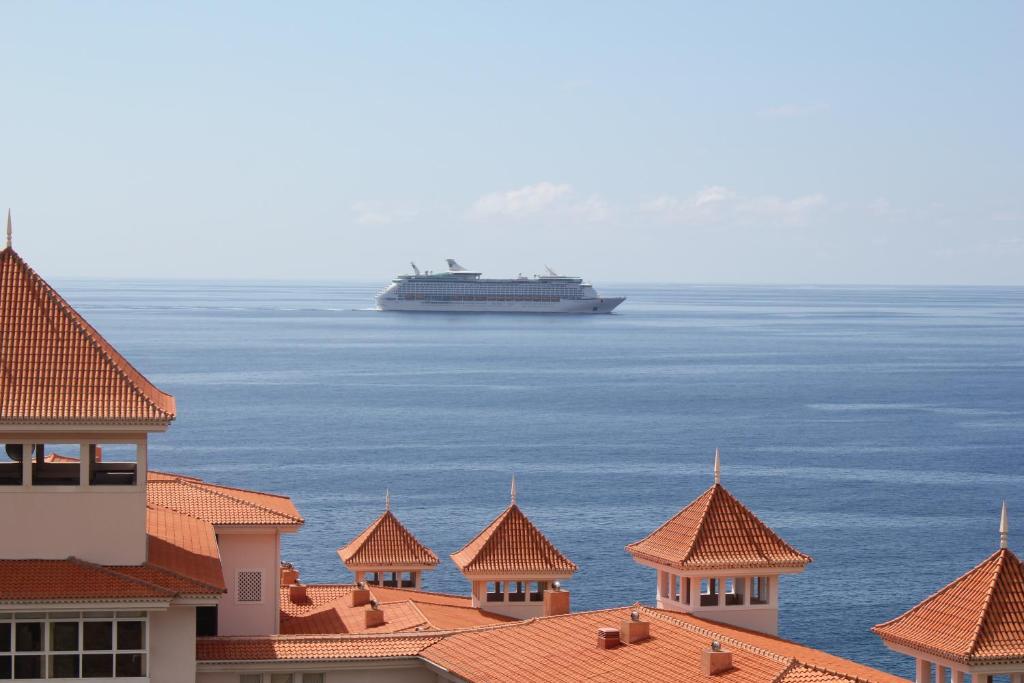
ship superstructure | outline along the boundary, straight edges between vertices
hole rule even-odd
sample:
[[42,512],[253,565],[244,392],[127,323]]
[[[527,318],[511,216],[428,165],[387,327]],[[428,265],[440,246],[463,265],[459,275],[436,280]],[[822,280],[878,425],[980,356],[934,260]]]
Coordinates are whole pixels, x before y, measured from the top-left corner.
[[504,279],[483,278],[481,272],[468,270],[452,259],[447,259],[448,270],[440,272],[422,271],[411,263],[414,273],[397,276],[389,286],[378,294],[376,301],[379,309],[394,311],[492,312],[545,313],[609,313],[624,301],[624,297],[600,297],[592,285],[580,278],[560,275],[548,268],[545,275]]

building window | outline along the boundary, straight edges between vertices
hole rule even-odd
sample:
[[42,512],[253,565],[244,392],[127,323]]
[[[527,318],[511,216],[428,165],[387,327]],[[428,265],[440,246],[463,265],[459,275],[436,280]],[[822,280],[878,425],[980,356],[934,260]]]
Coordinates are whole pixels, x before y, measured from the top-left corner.
[[521,581],[509,582],[509,601],[514,602],[524,602],[526,599],[526,590],[525,583]]
[[503,582],[499,581],[494,582],[487,582],[487,586],[486,601],[491,602],[504,602]]
[[416,585],[416,572],[409,571],[411,572],[405,572],[401,574],[401,588],[414,588]]
[[80,678],[99,677],[145,677],[148,645],[147,620],[145,612],[58,612],[48,613],[0,614],[0,679]]
[[702,579],[701,588],[700,604],[702,607],[718,605],[718,597],[720,590],[720,581],[716,578]]
[[237,575],[237,602],[262,602],[262,596],[263,572],[260,570],[240,570]]
[[752,577],[750,591],[750,604],[769,604],[769,577]]
[[196,636],[216,636],[218,632],[218,607],[215,605],[211,606],[198,606],[196,609]]
[[544,593],[547,588],[547,582],[539,581],[531,582],[531,588],[529,598],[530,602],[538,602],[543,601]]

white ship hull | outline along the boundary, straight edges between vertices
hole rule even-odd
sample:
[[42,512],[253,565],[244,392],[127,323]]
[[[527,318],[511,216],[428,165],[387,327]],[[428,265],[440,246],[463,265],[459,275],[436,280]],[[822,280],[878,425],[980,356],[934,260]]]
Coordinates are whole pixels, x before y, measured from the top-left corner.
[[406,300],[377,297],[377,310],[388,311],[493,313],[547,313],[570,314],[603,314],[610,313],[624,301],[624,297],[611,297],[592,299],[563,300],[555,302],[491,301],[462,301],[436,302],[421,300]]

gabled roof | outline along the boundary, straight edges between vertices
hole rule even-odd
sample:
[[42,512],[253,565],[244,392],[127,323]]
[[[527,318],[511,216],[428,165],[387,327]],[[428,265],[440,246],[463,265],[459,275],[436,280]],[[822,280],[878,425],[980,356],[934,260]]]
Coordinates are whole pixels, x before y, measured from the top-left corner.
[[201,637],[196,639],[196,655],[199,663],[238,661],[326,661],[399,657],[414,657],[427,646],[438,640],[438,636],[408,635],[403,634],[387,636],[280,636],[258,637]]
[[516,504],[512,504],[496,518],[479,534],[460,550],[452,554],[451,558],[464,574],[486,574],[492,572],[551,572],[574,573],[578,567],[563,555],[530,521]]
[[792,548],[721,485],[716,483],[699,497],[645,538],[626,546],[626,550],[636,558],[686,569],[759,568],[783,568],[802,567],[812,561],[810,557]]
[[219,548],[213,526],[207,522],[163,508],[147,507],[148,560],[150,564],[221,590],[225,588]]
[[149,426],[165,425],[175,418],[175,399],[152,384],[122,356],[51,287],[31,269],[11,247],[0,250],[0,378],[0,423],[11,422],[89,424],[110,423]]
[[1001,548],[973,569],[897,618],[876,626],[871,630],[886,641],[969,664],[1005,660],[1024,661],[1024,571],[1018,558],[1009,549]]
[[185,596],[216,596],[225,591],[151,564],[136,566],[102,566],[74,558],[63,560],[0,560],[0,603],[20,602],[119,601],[168,601]]
[[174,477],[160,473],[153,473],[147,480],[147,501],[150,506],[168,509],[219,526],[254,525],[279,526],[293,526],[302,524],[303,520],[291,500],[286,497],[212,484],[194,478]]
[[[907,683],[904,679],[773,636],[703,620],[693,616],[636,606],[539,618],[502,625],[450,633],[424,649],[419,656],[468,681],[494,683],[537,683],[563,680],[612,682],[625,681],[706,681],[701,672],[703,652],[717,639],[732,655],[734,667],[713,677],[726,683]],[[650,639],[605,650],[595,646],[598,627],[618,628],[634,608],[650,625]]]
[[421,543],[388,509],[347,545],[338,550],[339,556],[344,564],[349,567],[428,566],[432,567],[438,565],[438,558],[432,551]]
[[349,595],[355,587],[350,584],[311,584],[305,586],[305,599],[296,601],[291,598],[289,587],[280,588],[280,604],[281,610],[280,633],[293,635],[306,634],[393,633],[420,630],[442,630],[483,626],[514,621],[513,618],[495,614],[473,607],[469,597],[405,589],[369,586],[370,593],[384,613],[384,624],[366,629],[364,616],[365,606],[351,607]]

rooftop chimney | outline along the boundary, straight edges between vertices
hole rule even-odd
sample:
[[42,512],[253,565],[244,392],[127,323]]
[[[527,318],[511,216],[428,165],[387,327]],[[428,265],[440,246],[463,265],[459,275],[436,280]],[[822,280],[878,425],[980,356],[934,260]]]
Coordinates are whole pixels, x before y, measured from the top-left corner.
[[305,585],[299,583],[295,583],[289,586],[289,598],[292,603],[297,604],[303,604],[308,602],[306,587]]
[[383,610],[380,609],[376,601],[371,601],[364,613],[365,621],[365,628],[371,628],[383,625],[385,622]]
[[625,644],[631,644],[643,641],[650,637],[650,623],[641,619],[639,612],[637,610],[633,610],[630,615],[630,619],[622,621],[620,625],[620,641]]
[[284,587],[290,586],[298,582],[299,578],[299,572],[289,563],[281,563],[281,586]]
[[356,588],[351,591],[350,596],[350,606],[357,607],[370,603],[371,599],[370,592],[361,582]]
[[620,645],[620,639],[619,630],[614,628],[599,628],[597,635],[597,644],[599,649],[611,649]]
[[721,649],[721,644],[717,641],[713,641],[710,647],[704,650],[702,660],[702,670],[705,677],[715,676],[733,668],[732,663],[732,653]]
[[570,613],[570,592],[559,588],[554,588],[543,591],[543,616],[550,616],[566,614]]

